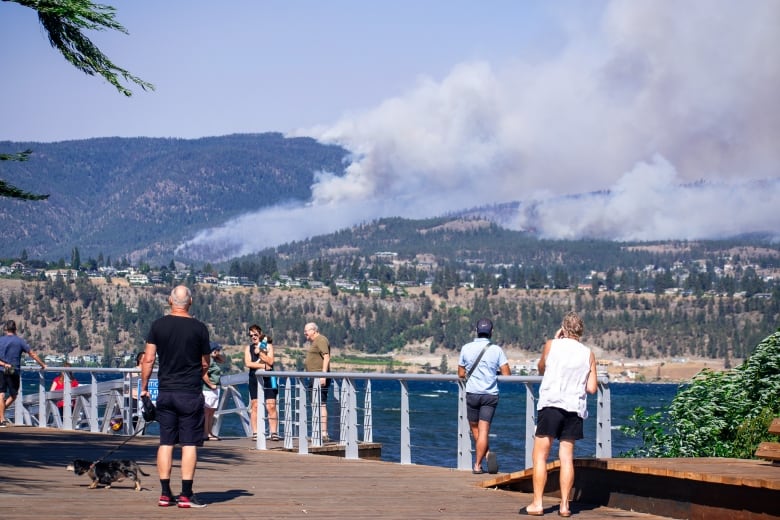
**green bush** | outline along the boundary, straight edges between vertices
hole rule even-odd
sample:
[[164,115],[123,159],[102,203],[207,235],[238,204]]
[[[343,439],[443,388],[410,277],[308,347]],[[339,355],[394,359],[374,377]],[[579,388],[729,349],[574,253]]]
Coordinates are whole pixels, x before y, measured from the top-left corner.
[[780,416],[780,329],[764,339],[756,348],[753,354],[740,366],[730,371],[718,372],[704,370],[695,376],[689,385],[683,387],[664,411],[647,416],[642,408],[637,408],[629,419],[631,425],[620,428],[628,437],[641,437],[643,444],[623,455],[637,457],[719,457],[752,458],[760,442],[774,439],[767,429],[773,418]]

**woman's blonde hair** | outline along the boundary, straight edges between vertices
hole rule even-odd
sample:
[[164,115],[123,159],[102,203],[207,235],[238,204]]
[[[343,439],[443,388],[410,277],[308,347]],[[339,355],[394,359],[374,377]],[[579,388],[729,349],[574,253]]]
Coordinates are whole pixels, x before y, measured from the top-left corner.
[[582,335],[584,330],[584,323],[577,313],[573,312],[569,312],[564,317],[561,324],[561,327],[567,337],[573,336],[579,339]]

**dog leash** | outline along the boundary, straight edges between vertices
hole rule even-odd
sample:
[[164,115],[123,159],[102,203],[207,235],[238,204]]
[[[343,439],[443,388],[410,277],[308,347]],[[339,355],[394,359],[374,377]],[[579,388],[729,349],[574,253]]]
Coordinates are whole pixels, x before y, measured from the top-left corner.
[[145,422],[144,428],[139,429],[126,439],[118,446],[113,449],[100,458],[93,462],[90,467],[91,468],[121,448],[140,433],[144,431],[146,427],[146,424],[150,424],[156,420],[156,408],[149,396],[143,395],[141,398],[143,403],[142,412],[142,416]]
[[90,468],[94,467],[97,464],[105,459],[110,455],[122,448],[125,444],[144,431],[143,427],[137,431],[130,436],[126,439],[118,446],[113,449],[107,453],[102,457],[96,460],[91,464]]

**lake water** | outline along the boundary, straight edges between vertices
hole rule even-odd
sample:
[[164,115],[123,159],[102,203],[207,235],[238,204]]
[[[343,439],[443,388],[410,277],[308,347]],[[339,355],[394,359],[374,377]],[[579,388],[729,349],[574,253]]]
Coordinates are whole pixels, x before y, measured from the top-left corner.
[[[409,381],[411,455],[412,463],[453,468],[457,466],[457,385],[453,382],[423,381]],[[525,386],[521,384],[502,384],[500,401],[491,429],[490,442],[491,450],[497,452],[501,472],[518,470],[524,467],[525,402],[526,398]],[[635,408],[641,406],[649,413],[653,413],[668,405],[679,390],[678,384],[611,383],[612,435],[613,457],[639,445],[639,440],[625,437],[617,427],[628,424],[628,419]],[[374,380],[372,384],[373,416],[373,441],[382,444],[382,461],[400,462],[400,384],[396,381]],[[585,438],[576,443],[576,457],[595,456],[596,396],[588,396],[590,418],[585,421]],[[224,437],[244,436],[244,432],[238,419],[233,416],[224,421],[220,435]],[[329,430],[332,437],[337,437],[338,407],[332,396],[329,403]],[[37,373],[24,372],[25,392],[37,392]],[[357,381],[358,402],[362,404],[365,382]],[[241,390],[246,400],[248,392],[245,384]],[[47,382],[57,374],[48,374]],[[148,432],[156,433],[155,424]],[[362,410],[358,420],[362,423]]]
[[[422,382],[410,381],[409,388],[412,463],[448,467],[457,467],[457,385],[446,382]],[[506,384],[500,387],[500,402],[491,427],[490,442],[491,450],[497,453],[502,471],[511,471],[523,468],[524,450],[526,393],[524,385]],[[628,423],[628,418],[639,405],[651,414],[670,403],[679,388],[674,384],[656,384],[616,383],[610,385],[611,392],[613,457],[640,444],[638,440],[625,437],[617,428]],[[374,441],[382,443],[382,459],[396,462],[400,461],[400,394],[398,382],[375,381],[372,386],[374,418]],[[576,444],[576,457],[595,456],[596,420],[596,396],[589,396],[589,417],[585,422],[585,438]]]

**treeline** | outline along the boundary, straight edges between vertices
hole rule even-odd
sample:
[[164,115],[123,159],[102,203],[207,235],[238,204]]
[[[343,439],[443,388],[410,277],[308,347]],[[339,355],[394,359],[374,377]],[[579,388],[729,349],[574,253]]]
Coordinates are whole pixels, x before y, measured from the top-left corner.
[[[423,345],[433,352],[439,349],[455,351],[472,337],[474,321],[487,315],[495,322],[494,340],[507,347],[526,349],[533,358],[546,338],[556,329],[564,313],[576,308],[586,322],[586,342],[618,357],[641,358],[694,356],[726,360],[746,357],[763,336],[775,330],[780,319],[777,294],[772,298],[742,298],[708,295],[687,297],[630,293],[610,294],[573,290],[530,290],[502,289],[496,294],[480,290],[450,291],[446,299],[424,290],[396,290],[368,296],[362,294],[301,289],[290,290],[265,288],[222,290],[203,284],[194,288],[193,314],[208,324],[215,339],[225,345],[245,345],[248,325],[258,323],[274,337],[276,347],[304,346],[303,324],[315,320],[339,353],[346,348],[369,354],[388,354],[410,344]],[[17,319],[21,333],[39,350],[66,354],[101,353],[106,366],[117,366],[117,360],[142,348],[151,322],[165,312],[169,287],[139,288],[107,284],[97,285],[83,275],[73,283],[45,281],[22,282],[18,289],[1,286],[0,313],[4,319]]]
[[[252,280],[257,273],[268,272],[268,259],[273,258],[279,271],[295,278],[304,277],[327,284],[336,278],[355,280],[373,279],[386,284],[432,282],[434,293],[443,296],[464,283],[496,292],[499,288],[556,289],[574,288],[586,283],[594,293],[600,289],[651,292],[659,295],[674,287],[700,296],[708,291],[732,295],[744,291],[747,296],[771,290],[778,280],[770,281],[759,275],[759,270],[780,269],[780,249],[777,244],[759,237],[725,240],[669,241],[650,243],[631,243],[602,240],[544,240],[526,232],[507,230],[485,220],[469,220],[441,217],[418,220],[387,218],[334,233],[287,244],[232,260],[214,267],[235,276],[247,276]],[[377,252],[390,252],[392,257],[381,257]]]

